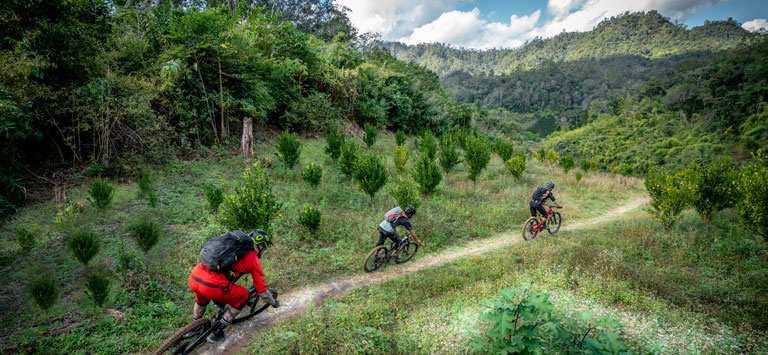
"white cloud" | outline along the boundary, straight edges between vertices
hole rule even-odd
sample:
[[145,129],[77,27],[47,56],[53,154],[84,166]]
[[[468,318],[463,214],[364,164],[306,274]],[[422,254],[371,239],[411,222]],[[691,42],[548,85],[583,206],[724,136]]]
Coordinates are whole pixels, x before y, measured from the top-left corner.
[[581,0],[549,0],[547,6],[547,10],[549,14],[556,18],[560,18],[568,14],[574,8],[578,6]]
[[433,21],[444,13],[452,10],[464,3],[469,3],[473,0],[445,0],[441,1],[419,0],[334,0],[334,3],[348,7],[351,11],[349,17],[352,24],[362,32],[374,32],[379,33],[385,38],[397,38],[408,35],[416,28]]
[[490,22],[480,18],[480,10],[476,8],[469,12],[453,11],[444,13],[434,21],[414,29],[410,35],[397,39],[407,44],[429,43],[434,42],[447,43],[457,46],[482,49],[486,49],[494,47],[513,47],[520,46],[523,42],[515,37],[532,29],[539,18],[542,11],[538,10],[527,16],[510,16],[510,23]]
[[768,21],[765,20],[767,19],[754,19],[754,20],[746,22],[742,24],[742,28],[752,32],[759,31],[764,31],[768,30]]

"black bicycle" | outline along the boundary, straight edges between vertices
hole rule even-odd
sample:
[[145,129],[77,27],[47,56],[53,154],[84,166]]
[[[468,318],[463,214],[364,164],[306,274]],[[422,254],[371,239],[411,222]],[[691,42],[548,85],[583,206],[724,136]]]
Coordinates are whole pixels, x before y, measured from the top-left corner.
[[[182,327],[173,335],[165,340],[152,354],[158,355],[168,352],[175,355],[180,354],[188,354],[195,348],[206,341],[207,336],[213,331],[212,325],[216,323],[223,315],[223,307],[219,307],[217,313],[213,316],[209,318],[204,317],[194,321]],[[249,293],[249,297],[240,315],[233,319],[233,323],[242,322],[260,313],[270,306],[270,304],[258,305],[260,299],[253,285],[248,289]],[[276,291],[270,289],[275,299],[279,296]],[[275,306],[279,306],[278,300]]]
[[385,247],[384,245],[378,246],[370,251],[365,258],[363,267],[366,272],[372,272],[391,260],[394,259],[397,264],[404,263],[411,259],[417,251],[419,247],[419,243],[412,243],[407,235],[402,241],[397,256],[394,252],[394,246],[395,242],[391,240],[389,242],[389,247]]

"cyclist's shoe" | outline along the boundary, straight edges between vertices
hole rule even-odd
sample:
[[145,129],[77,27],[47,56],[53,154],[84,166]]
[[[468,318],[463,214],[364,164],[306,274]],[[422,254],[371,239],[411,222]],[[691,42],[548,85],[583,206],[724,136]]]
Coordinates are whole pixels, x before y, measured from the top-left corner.
[[223,331],[219,332],[213,332],[205,339],[209,342],[216,343],[220,343],[226,341],[227,338]]

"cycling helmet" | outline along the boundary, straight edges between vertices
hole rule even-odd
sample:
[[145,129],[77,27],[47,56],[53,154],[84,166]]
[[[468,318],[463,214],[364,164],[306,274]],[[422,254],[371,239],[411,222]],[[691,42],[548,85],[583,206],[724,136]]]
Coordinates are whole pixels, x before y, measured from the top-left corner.
[[249,233],[248,237],[252,239],[255,245],[255,246],[262,245],[266,248],[272,245],[271,239],[269,235],[265,232],[261,230],[254,230]]
[[546,184],[546,188],[551,189],[553,189],[555,187],[554,183],[550,182],[547,182]]
[[416,209],[412,206],[408,205],[404,210],[404,212],[408,215],[415,215],[416,213]]

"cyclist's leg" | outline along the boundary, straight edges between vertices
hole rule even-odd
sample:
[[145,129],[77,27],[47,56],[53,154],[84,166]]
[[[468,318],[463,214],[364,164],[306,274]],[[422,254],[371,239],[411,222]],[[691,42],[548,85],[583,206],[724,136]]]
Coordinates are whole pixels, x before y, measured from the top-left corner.
[[402,242],[402,240],[397,231],[396,229],[395,232],[390,235],[389,237],[394,243],[395,241],[394,249],[400,251],[398,250]]
[[544,219],[547,215],[547,212],[543,205],[539,203],[536,203],[535,205],[535,209]]
[[539,205],[533,201],[530,201],[529,204],[530,211],[531,217],[535,218],[537,213],[537,210],[536,205]]
[[216,297],[215,301],[228,305],[227,306],[222,317],[218,322],[214,324],[214,328],[207,340],[214,342],[221,342],[227,339],[223,331],[235,318],[243,307],[249,296],[248,290],[243,286],[232,284],[230,289],[221,289],[221,297]]
[[194,320],[200,319],[204,316],[207,306],[211,299],[201,294],[198,290],[199,284],[190,278],[188,281],[188,286],[193,292],[195,296],[195,303],[193,307],[193,312],[192,316]]
[[378,229],[379,233],[379,239],[375,246],[376,247],[383,245],[386,240],[389,236],[389,233],[386,232],[380,228]]

